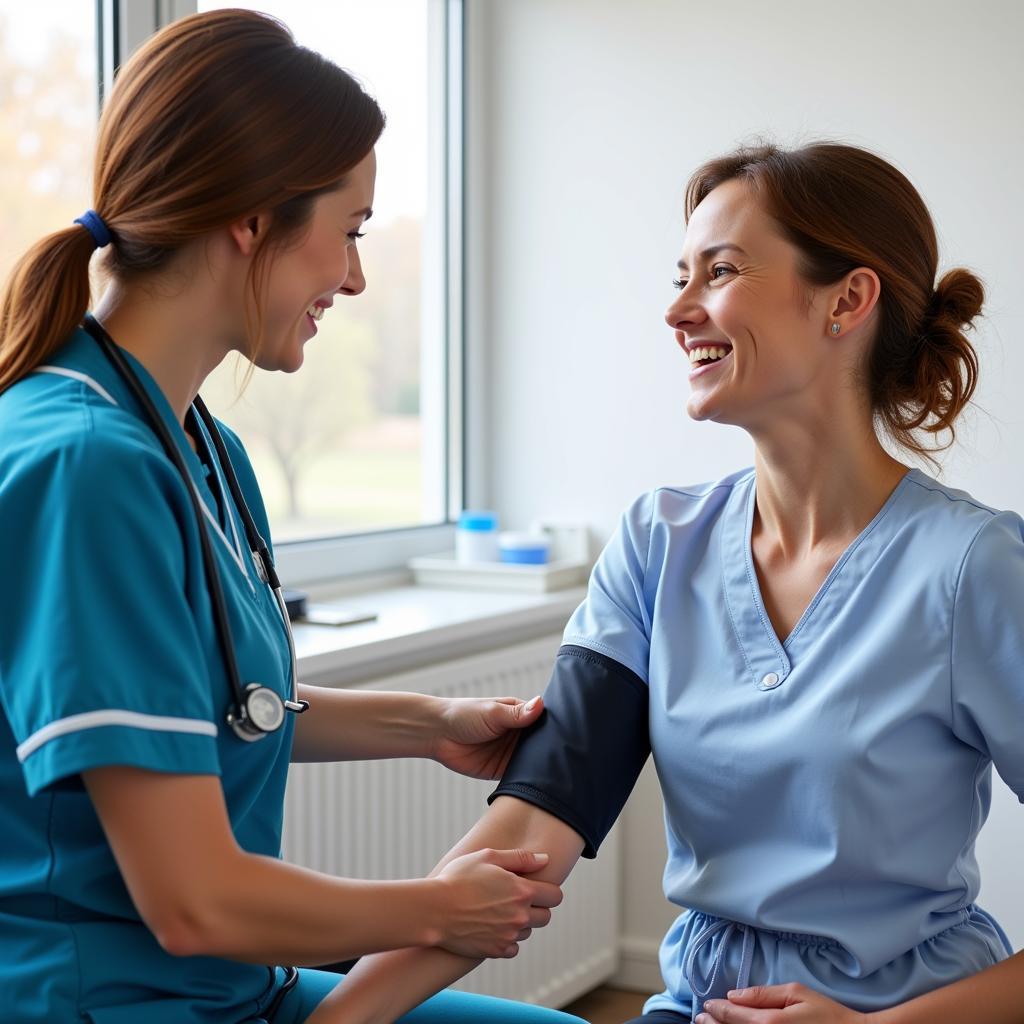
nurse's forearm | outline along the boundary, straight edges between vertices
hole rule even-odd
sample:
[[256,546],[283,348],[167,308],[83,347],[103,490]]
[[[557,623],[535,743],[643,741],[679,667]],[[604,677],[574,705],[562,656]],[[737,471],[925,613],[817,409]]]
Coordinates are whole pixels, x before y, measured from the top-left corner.
[[1020,1024],[1024,1019],[1024,950],[1005,960],[960,981],[943,987],[887,1010],[867,1015],[871,1024],[933,1024],[944,1021],[976,1021],[980,1024]]
[[[389,1024],[412,1008],[473,970],[482,961],[456,955],[445,950],[418,948],[386,952],[362,958],[342,984],[324,1000],[305,1024]],[[499,843],[511,843],[511,847],[537,850],[549,853],[548,865],[532,877],[561,885],[582,854],[583,841],[574,830],[547,812],[515,798],[503,796],[497,799],[465,837],[439,862],[432,875],[437,873],[454,857]]]
[[426,946],[440,941],[443,893],[431,892],[425,880],[374,882],[335,878],[277,860],[241,853],[233,863],[225,864],[223,891],[182,925],[180,942],[172,933],[161,937],[162,943],[173,954],[214,956],[254,963],[272,963],[312,966],[358,957],[367,951],[390,950],[413,943]]
[[240,849],[231,831],[219,778],[164,774],[123,766],[89,770],[83,778],[135,906],[162,946],[174,955],[209,955],[262,963],[322,964],[357,956],[364,952],[439,941],[444,917],[445,884],[424,880],[372,882],[332,877]]
[[315,762],[403,757],[428,757],[440,728],[444,702],[439,698],[423,694],[328,688],[301,685],[298,696],[310,702],[309,710],[297,717],[292,757],[293,762]]
[[444,943],[472,955],[500,955],[509,949],[526,923],[543,924],[559,898],[558,889],[527,877],[539,867],[535,856],[525,852],[491,853],[462,862],[437,879],[388,882],[367,882],[333,877],[241,850],[232,832],[219,779],[213,776],[164,774],[124,765],[86,770],[83,779],[135,907],[162,947],[174,956],[206,955],[262,963],[316,965],[387,949]]

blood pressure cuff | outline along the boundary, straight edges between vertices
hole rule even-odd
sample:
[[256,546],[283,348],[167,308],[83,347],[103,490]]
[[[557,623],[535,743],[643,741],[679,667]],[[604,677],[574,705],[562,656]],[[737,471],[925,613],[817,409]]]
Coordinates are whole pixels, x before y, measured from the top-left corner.
[[574,829],[585,841],[583,856],[592,859],[624,806],[650,753],[648,718],[648,687],[638,675],[613,659],[584,647],[564,644],[559,651],[550,681],[543,695],[545,709],[538,721],[523,732],[497,789],[488,797],[488,804],[501,795],[514,796],[548,811]]

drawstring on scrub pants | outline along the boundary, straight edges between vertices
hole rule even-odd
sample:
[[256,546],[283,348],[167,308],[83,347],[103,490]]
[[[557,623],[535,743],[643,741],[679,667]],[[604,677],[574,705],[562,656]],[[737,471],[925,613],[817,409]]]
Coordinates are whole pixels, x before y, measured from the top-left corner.
[[[743,933],[743,941],[740,967],[735,988],[745,989],[749,984],[754,948],[754,928],[741,923],[725,919],[718,919],[705,926],[698,934],[690,946],[684,964],[685,977],[694,997],[694,1016],[713,990],[731,937],[737,929]],[[710,977],[704,986],[697,985],[696,974],[696,957],[703,945],[707,944],[719,932],[724,930],[725,933],[713,961]]]

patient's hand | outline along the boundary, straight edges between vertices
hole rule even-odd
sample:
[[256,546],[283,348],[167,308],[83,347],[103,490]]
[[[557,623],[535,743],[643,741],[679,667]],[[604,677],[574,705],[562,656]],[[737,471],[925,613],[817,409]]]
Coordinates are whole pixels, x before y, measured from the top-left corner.
[[446,886],[447,906],[442,936],[437,945],[462,956],[508,958],[518,954],[518,944],[529,936],[532,929],[546,925],[551,920],[550,908],[558,906],[562,898],[561,888],[553,883],[533,880],[525,876],[546,866],[549,857],[524,850],[503,850],[484,849],[454,858],[437,874],[437,880]]
[[729,992],[727,999],[710,1000],[704,1004],[705,1010],[695,1018],[695,1024],[772,1024],[776,1021],[784,1020],[793,1024],[866,1024],[868,1015],[848,1009],[803,985],[792,983],[783,985],[753,987]]

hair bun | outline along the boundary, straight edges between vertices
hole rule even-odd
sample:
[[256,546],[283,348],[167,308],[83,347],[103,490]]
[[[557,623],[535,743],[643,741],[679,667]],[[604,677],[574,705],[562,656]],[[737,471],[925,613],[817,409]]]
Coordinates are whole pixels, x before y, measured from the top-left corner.
[[971,272],[962,268],[957,268],[949,271],[940,279],[929,304],[928,318],[932,323],[959,328],[970,327],[981,312],[984,301],[984,288],[981,281]]

